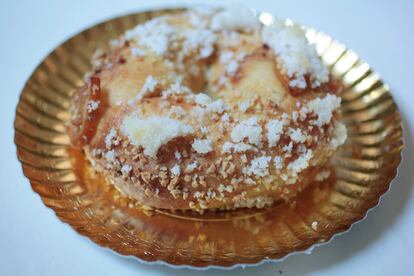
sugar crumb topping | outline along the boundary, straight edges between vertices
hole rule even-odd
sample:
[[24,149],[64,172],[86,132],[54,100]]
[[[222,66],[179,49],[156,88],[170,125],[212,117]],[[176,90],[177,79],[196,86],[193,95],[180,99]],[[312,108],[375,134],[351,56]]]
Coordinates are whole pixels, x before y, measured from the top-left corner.
[[178,117],[182,117],[182,116],[186,115],[186,112],[182,107],[178,106],[174,106],[176,105],[172,106],[169,113],[174,116]]
[[339,122],[340,123],[337,123],[334,130],[333,137],[330,143],[331,146],[335,149],[345,143],[345,142],[347,138],[347,131],[346,127],[343,123]]
[[136,40],[139,45],[147,48],[159,55],[164,55],[167,53],[168,47],[172,38],[176,33],[175,29],[167,24],[164,17],[160,17],[147,21],[146,23],[137,25],[134,29],[128,30],[125,34],[125,38],[128,40]]
[[207,110],[211,112],[219,113],[220,114],[224,112],[224,111],[229,109],[229,106],[227,104],[226,105],[222,99],[219,99],[215,101],[208,104],[207,106]]
[[269,163],[271,159],[271,157],[267,156],[262,156],[260,157],[255,158],[251,161],[251,165],[243,169],[244,174],[249,175],[255,175],[261,177],[263,177],[269,175]]
[[184,36],[185,38],[183,47],[183,51],[186,52],[190,51],[199,50],[198,58],[207,58],[213,53],[214,49],[214,44],[216,40],[216,36],[212,31],[204,28],[198,28],[192,30],[184,31]]
[[196,152],[201,154],[205,154],[211,151],[212,151],[211,141],[208,139],[195,139],[193,143],[192,142],[192,147]]
[[236,208],[240,208],[245,207],[250,208],[254,207],[258,208],[262,208],[269,205],[273,204],[274,200],[272,197],[268,196],[257,196],[255,197],[249,198],[237,197],[233,198],[234,203]]
[[201,126],[200,128],[200,132],[204,134],[207,134],[208,132],[208,128],[205,126]]
[[282,150],[288,154],[290,154],[292,152],[293,146],[293,142],[292,141],[288,143],[290,144],[288,144],[284,146],[283,146]]
[[253,150],[254,151],[258,150],[254,147],[248,144],[242,143],[237,143],[225,142],[222,147],[223,154],[224,153],[229,153],[233,152],[236,153],[240,153]]
[[307,149],[305,153],[292,162],[288,164],[287,168],[291,171],[293,175],[297,175],[300,172],[305,169],[309,166],[309,162],[313,155],[313,153],[311,149]]
[[229,185],[227,185],[219,184],[218,188],[216,189],[221,193],[226,192],[230,193],[233,192],[233,186]]
[[274,159],[274,165],[276,169],[282,169],[283,167],[283,160],[281,156],[275,156]]
[[116,152],[113,150],[109,150],[111,151],[107,151],[104,155],[104,156],[107,162],[108,161],[110,163],[111,163],[115,162],[116,158],[115,160],[116,156]]
[[113,128],[112,127],[107,135],[106,135],[104,140],[106,148],[109,149],[110,149],[113,144],[116,145],[120,144],[119,143],[117,131]]
[[134,56],[143,56],[146,48],[158,55],[168,57],[169,51],[180,51],[179,58],[183,59],[187,54],[196,53],[196,57],[200,59],[209,57],[213,53],[216,40],[216,34],[209,28],[205,17],[194,11],[186,12],[194,28],[178,28],[168,23],[165,16],[156,17],[125,32],[124,36],[126,40],[136,42],[138,47],[133,46],[130,53]]
[[233,142],[238,143],[243,142],[246,137],[249,143],[254,145],[259,146],[261,145],[262,133],[262,127],[260,126],[256,117],[251,117],[251,118],[240,122],[239,124],[234,127],[231,133],[231,137]]
[[87,105],[86,110],[87,108],[87,113],[91,113],[99,108],[100,103],[99,99],[98,101],[90,100],[87,103]]
[[166,90],[163,91],[162,94],[163,97],[167,97],[171,95],[176,95],[187,94],[191,93],[191,90],[187,87],[181,83],[181,79],[177,79],[174,83],[170,85],[170,87]]
[[224,35],[223,40],[224,45],[229,46],[227,47],[232,47],[237,46],[240,41],[240,35],[238,32],[234,31],[224,31]]
[[246,100],[248,101],[245,101],[239,104],[239,110],[242,112],[246,112],[250,107],[250,101]]
[[296,128],[297,129],[289,128],[289,135],[292,140],[293,141],[297,143],[302,143],[306,141],[306,135],[303,134],[301,130],[302,129]]
[[224,113],[221,118],[221,121],[225,124],[229,123],[230,119],[230,115],[229,117],[228,113]]
[[171,174],[175,175],[176,176],[180,175],[180,166],[177,164],[175,164],[170,170]]
[[274,147],[279,142],[280,136],[283,132],[283,125],[284,125],[282,121],[275,119],[274,120],[270,120],[266,123],[267,135],[267,136],[269,147]]
[[188,164],[186,168],[186,172],[189,173],[190,173],[195,170],[198,166],[198,165],[197,161],[195,161],[193,162]]
[[121,127],[122,132],[126,135],[131,143],[136,146],[142,146],[144,149],[144,154],[149,156],[155,158],[159,148],[176,137],[185,136],[194,132],[194,129],[189,125],[185,124],[182,122],[168,117],[154,116],[146,118],[141,118],[136,114],[134,113],[124,118]]
[[306,111],[310,111],[315,113],[318,117],[316,123],[316,125],[320,127],[330,122],[333,114],[333,111],[340,107],[341,99],[333,94],[329,94],[322,98],[319,98],[319,97],[312,100],[306,104]]
[[310,45],[301,27],[296,25],[288,25],[283,21],[276,18],[274,23],[268,26],[264,26],[261,34],[263,42],[270,46],[277,56],[277,64],[291,80],[289,84],[292,87],[303,89],[307,86],[305,75],[309,75],[311,81],[312,87],[317,87],[329,80],[329,76],[328,71],[318,56],[314,45]]
[[231,60],[233,61],[230,61],[226,68],[226,73],[231,76],[234,76],[236,73],[239,67],[239,63],[235,60]]
[[122,174],[124,175],[128,175],[132,170],[132,166],[129,164],[124,164],[121,169]]
[[189,20],[190,24],[194,27],[199,27],[206,28],[208,24],[208,22],[205,17],[201,16],[193,9],[188,12],[187,13]]
[[220,31],[224,30],[229,31],[233,31],[248,32],[256,30],[260,27],[260,23],[254,12],[246,7],[234,6],[220,11],[213,16],[211,23],[211,29],[216,31]]
[[221,53],[219,58],[220,62],[225,64],[229,63],[232,59],[234,55],[234,52],[232,51],[226,50]]
[[199,93],[194,95],[194,99],[197,104],[204,106],[209,105],[207,104],[211,103],[211,98],[207,95],[203,93]]

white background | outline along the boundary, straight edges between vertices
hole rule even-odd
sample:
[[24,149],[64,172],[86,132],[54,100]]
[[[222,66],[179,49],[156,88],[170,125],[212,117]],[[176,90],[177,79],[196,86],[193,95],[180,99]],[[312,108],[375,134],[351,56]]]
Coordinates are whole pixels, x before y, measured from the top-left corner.
[[[275,275],[281,272],[285,275],[309,274],[324,275],[414,275],[414,158],[413,145],[414,113],[414,30],[414,1],[317,1],[239,1],[248,6],[292,19],[325,32],[345,43],[371,64],[390,85],[402,114],[405,131],[405,144],[404,161],[390,191],[383,199],[379,207],[370,212],[366,220],[354,226],[349,233],[335,238],[330,244],[316,249],[311,255],[295,255],[278,264],[267,264],[254,268],[237,269],[232,271],[212,271],[196,272],[186,269],[177,270],[158,265],[151,266],[117,256],[108,250],[104,250],[78,234],[55,217],[54,213],[43,205],[22,174],[20,165],[16,159],[12,125],[19,94],[25,82],[37,65],[52,49],[77,32],[96,23],[115,16],[155,7],[180,6],[190,1],[112,1],[106,0],[35,1],[0,0],[0,190],[0,275],[171,275],[175,274],[226,275]],[[218,5],[226,1],[210,1]],[[207,1],[191,1],[193,3]]]

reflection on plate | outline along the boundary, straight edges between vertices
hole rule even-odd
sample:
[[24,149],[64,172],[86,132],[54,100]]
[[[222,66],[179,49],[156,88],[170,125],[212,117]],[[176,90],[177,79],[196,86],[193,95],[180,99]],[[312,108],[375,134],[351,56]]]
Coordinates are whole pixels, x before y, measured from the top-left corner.
[[[170,264],[203,267],[212,265],[229,266],[240,264],[252,264],[267,259],[278,259],[290,253],[304,250],[316,244],[329,240],[335,234],[345,231],[355,222],[362,219],[368,210],[377,204],[381,195],[387,191],[401,160],[402,134],[400,115],[387,86],[372,69],[353,52],[324,34],[308,29],[307,37],[317,45],[317,51],[333,73],[344,85],[342,111],[348,130],[348,141],[336,154],[331,163],[332,176],[323,183],[316,183],[301,194],[293,204],[280,204],[261,210],[239,210],[232,212],[198,214],[144,209],[129,200],[122,197],[98,175],[92,172],[81,153],[70,148],[66,127],[70,96],[75,87],[82,85],[83,74],[88,70],[90,57],[96,48],[105,48],[109,39],[117,37],[125,30],[152,17],[181,10],[162,10],[153,12],[146,12],[120,17],[92,27],[68,40],[57,48],[39,65],[26,84],[17,107],[15,123],[15,139],[18,157],[22,164],[24,173],[30,180],[33,190],[39,194],[46,205],[54,210],[59,218],[70,225],[78,232],[100,245],[108,247],[121,254],[134,256],[147,261],[163,261]],[[260,19],[271,22],[271,15],[262,13]]]

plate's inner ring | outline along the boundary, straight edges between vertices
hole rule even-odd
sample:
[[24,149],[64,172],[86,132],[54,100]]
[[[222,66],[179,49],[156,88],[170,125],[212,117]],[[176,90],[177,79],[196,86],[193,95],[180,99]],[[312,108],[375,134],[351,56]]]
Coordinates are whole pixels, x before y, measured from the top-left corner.
[[342,113],[348,129],[348,141],[336,154],[332,163],[332,176],[326,181],[308,188],[291,204],[278,204],[262,210],[240,210],[224,213],[209,213],[202,215],[185,212],[171,212],[163,210],[147,210],[135,206],[132,201],[122,197],[98,175],[92,172],[80,152],[70,148],[66,127],[71,92],[83,83],[83,74],[90,69],[90,57],[97,48],[105,48],[110,38],[115,38],[125,30],[155,16],[181,10],[162,10],[154,12],[146,12],[120,17],[92,27],[70,39],[54,50],[37,68],[26,84],[17,107],[15,125],[15,140],[19,159],[22,163],[24,173],[30,180],[33,190],[39,194],[46,205],[54,210],[61,220],[68,223],[77,231],[103,246],[108,247],[122,254],[135,256],[148,261],[161,260],[171,264],[199,266],[217,265],[228,266],[240,263],[255,263],[261,260],[280,258],[292,252],[304,250],[317,243],[329,240],[333,235],[349,228],[351,224],[363,218],[368,210],[377,204],[381,195],[386,192],[401,160],[402,134],[400,115],[387,86],[372,69],[353,52],[324,34],[308,29],[307,37],[317,45],[317,50],[331,70],[332,74],[341,80],[345,88],[342,94]]

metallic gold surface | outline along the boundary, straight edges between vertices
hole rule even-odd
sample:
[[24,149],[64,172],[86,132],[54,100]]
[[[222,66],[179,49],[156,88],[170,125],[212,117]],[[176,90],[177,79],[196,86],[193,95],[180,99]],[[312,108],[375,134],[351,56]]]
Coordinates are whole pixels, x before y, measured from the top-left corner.
[[[400,162],[403,144],[400,115],[387,86],[373,70],[353,52],[324,34],[308,29],[307,34],[309,39],[317,44],[317,50],[334,75],[340,79],[344,85],[342,110],[349,136],[347,143],[340,149],[333,159],[331,177],[323,183],[316,183],[302,194],[292,204],[277,204],[264,210],[241,210],[230,212],[198,214],[150,210],[145,210],[119,195],[112,187],[91,171],[81,152],[71,149],[65,125],[69,118],[68,108],[71,91],[82,84],[82,76],[90,67],[90,57],[96,48],[105,48],[109,39],[116,37],[125,30],[154,16],[179,10],[164,10],[153,12],[145,12],[117,18],[92,27],[71,38],[53,51],[38,67],[26,83],[17,107],[15,123],[15,139],[18,157],[34,191],[40,195],[45,205],[53,209],[61,220],[69,224],[78,232],[102,246],[108,247],[121,254],[135,256],[143,260],[152,261],[160,260],[172,264],[202,267],[210,265],[229,266],[242,263],[251,264],[266,259],[278,259],[292,252],[304,250],[315,244],[329,240],[334,234],[345,231],[353,223],[363,218],[368,210],[377,204],[381,195],[387,191]],[[260,17],[270,23],[271,17],[267,14]]]

